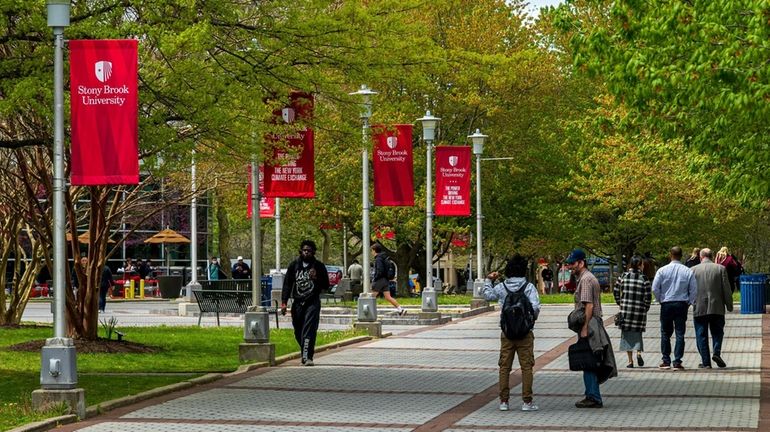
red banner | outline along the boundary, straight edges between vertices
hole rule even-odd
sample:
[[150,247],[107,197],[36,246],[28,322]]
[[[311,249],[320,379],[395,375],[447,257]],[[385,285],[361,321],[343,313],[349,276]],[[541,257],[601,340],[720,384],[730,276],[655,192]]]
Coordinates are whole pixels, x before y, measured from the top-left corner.
[[[315,198],[314,183],[314,131],[309,127],[297,131],[287,136],[268,139],[277,143],[270,157],[266,158],[264,166],[265,173],[264,192],[267,197]],[[292,92],[290,96],[290,105],[274,113],[276,119],[280,118],[284,123],[291,124],[297,119],[306,120],[312,118],[313,108],[313,96],[306,93]]]
[[378,206],[414,206],[412,135],[412,124],[388,126],[377,125],[372,128],[375,144],[373,152],[374,187],[374,203]]
[[72,40],[68,42],[70,54],[71,108],[71,133],[72,139],[71,184],[80,185],[139,184],[138,145],[137,40]]
[[[262,167],[260,167],[259,174],[259,186],[261,194],[260,203],[260,218],[271,218],[275,217],[275,198],[269,198],[264,196],[264,171]],[[249,178],[247,186],[247,218],[252,218],[252,203],[251,196],[252,192],[251,171],[251,166],[250,164],[248,169],[249,173]]]
[[471,178],[471,146],[440,146],[435,148],[436,163],[435,216],[470,216],[471,212],[470,202]]

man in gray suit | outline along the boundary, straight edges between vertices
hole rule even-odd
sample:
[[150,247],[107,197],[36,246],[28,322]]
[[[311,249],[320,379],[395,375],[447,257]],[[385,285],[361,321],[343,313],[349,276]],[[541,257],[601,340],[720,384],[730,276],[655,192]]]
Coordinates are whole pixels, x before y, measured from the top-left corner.
[[[727,367],[721,356],[721,347],[724,334],[725,318],[725,308],[728,312],[733,310],[732,293],[726,268],[712,262],[712,251],[706,247],[700,250],[701,263],[692,268],[697,282],[697,294],[694,309],[694,323],[697,347],[702,359],[701,368],[711,368],[711,359],[721,368]],[[710,330],[713,348],[713,357],[710,357],[708,334]]]

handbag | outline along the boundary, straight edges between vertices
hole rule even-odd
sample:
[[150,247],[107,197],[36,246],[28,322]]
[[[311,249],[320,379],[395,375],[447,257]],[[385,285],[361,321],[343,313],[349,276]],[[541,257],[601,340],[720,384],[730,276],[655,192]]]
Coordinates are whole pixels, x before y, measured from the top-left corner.
[[619,312],[614,315],[614,324],[619,327],[623,325],[623,317],[621,312]]
[[594,371],[599,369],[600,365],[600,359],[595,355],[590,346],[588,338],[578,338],[578,341],[574,344],[570,345],[568,349],[568,355],[569,367],[571,371]]

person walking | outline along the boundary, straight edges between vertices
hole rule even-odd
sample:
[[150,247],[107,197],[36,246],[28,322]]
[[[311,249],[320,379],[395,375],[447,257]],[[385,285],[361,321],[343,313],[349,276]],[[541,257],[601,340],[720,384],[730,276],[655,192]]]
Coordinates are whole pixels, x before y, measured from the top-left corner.
[[105,312],[106,306],[106,298],[108,293],[110,289],[113,285],[113,276],[111,270],[107,264],[105,264],[102,273],[100,281],[99,292],[99,300],[98,307],[100,312]]
[[585,389],[585,398],[575,403],[576,408],[603,408],[603,401],[600,391],[600,384],[617,374],[612,347],[602,321],[601,288],[597,278],[587,269],[585,251],[575,248],[565,260],[576,280],[575,299],[575,310],[583,310],[585,318],[578,334],[579,338],[588,338],[591,346],[595,352],[599,348],[603,353],[602,368],[605,372],[600,377],[596,370],[583,370],[583,378]]
[[390,293],[390,278],[388,278],[388,267],[390,264],[387,256],[381,244],[376,243],[370,247],[375,256],[374,265],[374,273],[372,279],[372,289],[375,293],[382,294],[387,301],[392,304],[399,316],[404,316],[407,312]]
[[614,298],[620,309],[618,326],[621,330],[620,350],[625,350],[628,357],[627,368],[634,368],[633,351],[636,351],[637,366],[644,366],[642,354],[644,350],[643,341],[643,333],[646,328],[647,313],[651,303],[651,284],[640,270],[642,263],[642,257],[638,255],[633,255],[630,261],[628,270],[620,277],[613,290]]
[[359,260],[354,260],[352,264],[348,267],[348,276],[350,279],[350,291],[356,295],[361,292],[363,280],[364,272],[362,265],[357,261]]
[[[707,248],[703,248],[700,252],[701,263],[692,268],[698,287],[696,300],[693,313],[697,347],[702,361],[698,368],[711,368],[711,359],[722,369],[727,365],[721,357],[721,348],[724,334],[725,320],[725,308],[728,312],[733,310],[732,293],[726,268],[711,261],[713,252]],[[709,330],[712,338],[713,356],[710,357],[709,340]]]
[[[660,268],[655,275],[652,285],[652,289],[655,297],[661,306],[660,316],[661,330],[661,345],[662,361],[658,368],[665,369],[684,370],[682,363],[685,347],[685,334],[687,317],[689,306],[695,303],[697,288],[696,280],[691,269],[681,263],[682,255],[682,248],[675,246],[670,249],[670,263]],[[671,359],[671,337],[675,332],[676,338],[673,363]]]
[[716,255],[715,263],[726,267],[728,278],[731,288],[731,292],[735,291],[737,287],[741,270],[741,266],[736,258],[732,255],[727,247],[723,246]]
[[[518,354],[522,375],[522,400],[521,411],[538,411],[538,406],[533,403],[533,368],[535,363],[534,350],[534,334],[531,328],[526,335],[517,339],[509,339],[504,332],[501,332],[501,344],[498,364],[499,368],[499,394],[500,402],[499,409],[506,412],[509,408],[510,385],[509,380],[514,358]],[[481,293],[487,301],[498,300],[502,308],[509,294],[521,291],[531,305],[534,320],[536,320],[540,310],[540,301],[537,290],[534,285],[525,279],[528,262],[518,254],[508,261],[504,272],[506,279],[500,283],[494,284],[500,275],[496,272],[491,272],[486,278]]]
[[215,281],[227,278],[223,271],[220,264],[218,259],[216,256],[212,256],[208,268],[208,277],[210,281]]
[[695,247],[697,248],[694,248],[691,255],[684,264],[689,268],[691,268],[699,264],[700,264],[700,248]]
[[329,281],[327,269],[323,263],[315,258],[316,244],[311,240],[302,240],[300,247],[300,255],[288,266],[282,289],[281,300],[281,314],[285,315],[287,311],[287,303],[290,297],[293,301],[291,307],[291,316],[295,339],[301,350],[301,363],[306,366],[313,366],[314,351],[321,310],[320,294],[329,289]]

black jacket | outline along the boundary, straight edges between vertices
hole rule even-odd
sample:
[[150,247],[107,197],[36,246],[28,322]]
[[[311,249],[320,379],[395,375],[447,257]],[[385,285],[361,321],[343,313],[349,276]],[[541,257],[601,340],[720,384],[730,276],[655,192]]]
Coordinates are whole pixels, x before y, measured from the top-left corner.
[[387,279],[388,263],[388,258],[386,253],[382,252],[377,254],[374,261],[374,274],[372,280],[376,281],[380,279]]
[[[301,259],[297,257],[289,266],[283,283],[282,292],[282,303],[286,304],[289,298],[303,301],[314,298],[319,299],[321,293],[329,290],[329,282],[328,273],[324,264],[316,259],[313,260],[308,267],[304,267]],[[315,279],[310,278],[309,273],[310,269],[315,269]]]

